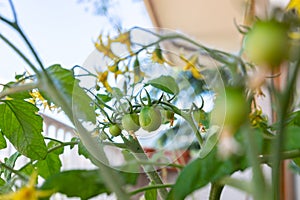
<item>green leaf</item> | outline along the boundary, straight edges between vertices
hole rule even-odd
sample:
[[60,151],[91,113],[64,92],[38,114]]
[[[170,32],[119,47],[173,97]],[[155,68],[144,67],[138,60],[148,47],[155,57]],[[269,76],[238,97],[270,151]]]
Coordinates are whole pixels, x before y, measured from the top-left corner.
[[99,104],[103,104],[103,102],[106,103],[110,101],[112,99],[110,95],[106,94],[97,94],[97,97],[100,98],[98,99],[102,101],[98,101]]
[[285,137],[284,150],[286,151],[290,150],[299,149],[300,147],[300,127],[298,126],[288,126],[285,131]]
[[54,175],[48,178],[42,185],[41,189],[45,190],[49,190],[53,189],[57,191],[70,197],[78,197],[84,199],[88,199],[98,195],[102,193],[110,193],[110,190],[106,187],[102,178],[99,170],[71,170],[69,171],[65,171]]
[[209,183],[216,181],[222,177],[229,175],[236,171],[245,169],[248,165],[246,158],[234,156],[230,158],[225,160],[221,160],[217,155],[217,150],[215,147],[206,157],[202,158],[198,158],[193,161],[184,168],[177,179],[176,183],[172,188],[168,196],[167,200],[181,200],[194,191],[203,187]]
[[[96,122],[96,116],[94,111],[94,107],[91,105],[93,101],[79,85],[79,80],[75,79],[72,71],[67,69],[62,68],[60,65],[53,65],[46,69],[54,85],[49,85],[49,82],[42,84],[40,88],[42,89],[44,95],[47,96],[47,99],[51,99],[55,104],[62,107],[62,109],[66,111],[71,104],[72,107],[73,116],[80,119],[94,123]],[[57,90],[60,94],[59,98],[56,94]],[[45,76],[43,80],[48,80]]]
[[28,176],[31,176],[35,170],[35,166],[34,168],[33,164],[28,164],[26,165],[19,170],[19,171]]
[[1,102],[5,104],[0,104],[0,127],[1,131],[6,137],[21,154],[26,156],[34,160],[44,159],[47,154],[47,149],[45,144],[44,139],[41,133],[43,124],[42,117],[36,114],[39,110],[33,104],[26,102],[22,100],[6,100]]
[[6,140],[5,139],[0,129],[0,149],[5,149],[7,146]]
[[86,148],[81,141],[78,143],[78,154],[83,156],[88,159],[90,158],[90,154]]
[[[5,164],[10,167],[13,168],[15,167],[15,164],[17,160],[20,155],[20,153],[18,152],[16,152],[8,158],[5,158]],[[6,180],[10,180],[11,178],[12,171],[7,169],[4,169],[4,176]]]
[[40,160],[33,166],[37,167],[39,175],[45,179],[49,178],[52,175],[59,173],[62,166],[61,160],[60,160],[59,156],[60,155],[53,152],[51,154],[50,152],[44,160]]
[[152,85],[152,86],[161,90],[165,92],[173,95],[178,93],[179,92],[179,88],[174,78],[170,76],[166,76],[164,75],[157,78],[151,80],[145,85]]
[[[62,166],[61,159],[60,161],[59,155],[63,153],[64,151],[64,147],[60,147],[62,148],[58,148],[53,151],[50,152],[44,160],[40,160],[33,166],[36,167],[37,167],[39,175],[45,179],[46,179],[52,175],[55,174],[59,173]],[[47,146],[48,146],[48,151],[56,147],[58,147],[62,144],[61,143],[54,141],[50,141]]]
[[150,189],[152,190],[147,190],[144,195],[145,196],[145,200],[157,200],[157,189]]

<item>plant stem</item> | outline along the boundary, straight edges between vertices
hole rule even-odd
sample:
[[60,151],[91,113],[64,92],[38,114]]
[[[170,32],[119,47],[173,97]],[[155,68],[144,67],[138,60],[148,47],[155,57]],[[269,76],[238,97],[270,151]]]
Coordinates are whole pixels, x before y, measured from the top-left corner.
[[65,143],[61,143],[60,145],[55,146],[52,148],[48,149],[48,153],[50,153],[54,151],[64,147],[67,146],[77,145],[79,143],[77,142],[63,142]]
[[218,183],[213,183],[212,182],[209,196],[209,200],[220,200],[221,194],[224,188],[224,185],[222,185]]
[[[281,160],[290,159],[300,157],[300,149],[294,149],[296,150],[284,151],[286,152],[281,152],[279,158],[280,156]],[[261,164],[262,163],[270,163],[270,165],[274,156],[272,155],[262,155],[258,158]]]
[[172,104],[167,102],[161,101],[160,103],[169,107],[173,110],[173,112],[177,114],[183,118],[188,122],[196,136],[197,139],[200,146],[201,148],[203,145],[204,141],[200,133],[198,128],[195,124],[190,112],[185,112],[179,109],[175,106]]
[[[258,160],[258,154],[257,147],[254,136],[251,132],[252,131],[248,131],[244,134],[246,134],[246,137],[249,144],[248,147],[248,153],[250,162],[252,166],[252,171],[253,175],[252,184],[254,188],[254,194],[253,192],[254,199],[264,199],[266,188],[266,184],[260,164],[260,163]],[[248,130],[246,127],[245,130]]]
[[28,178],[22,174],[19,170],[16,170],[12,168],[4,163],[0,162],[0,167],[2,167],[12,172],[17,175],[22,179],[26,181],[28,181]]
[[29,66],[37,75],[38,76],[39,76],[39,72],[38,70],[26,56],[13,44],[7,39],[4,35],[0,34],[0,38],[19,55]]
[[[273,195],[273,199],[275,200],[279,199],[280,195],[280,181],[281,157],[281,153],[283,146],[285,138],[284,134],[285,128],[285,121],[290,110],[291,102],[292,97],[295,83],[296,83],[298,72],[300,65],[300,61],[298,61],[296,65],[294,67],[294,71],[291,72],[292,77],[288,78],[288,82],[286,88],[286,90],[280,93],[278,93],[279,97],[279,101],[277,105],[279,109],[278,112],[278,120],[279,126],[278,130],[276,134],[276,138],[274,142],[273,149],[272,170]],[[291,70],[292,66],[288,69]]]
[[34,89],[38,87],[38,84],[36,83],[27,83],[29,84],[25,84],[13,87],[6,89],[0,93],[0,99],[1,99],[9,95],[24,91],[29,90],[30,90]]
[[[134,156],[135,156],[139,163],[140,162],[148,161],[149,159],[145,153],[142,147],[137,139],[132,138],[130,141],[123,137],[124,142],[127,143]],[[153,166],[146,165],[142,165],[142,167],[150,180],[152,182],[156,185],[162,185],[164,184],[161,178],[158,174],[156,170]],[[165,188],[162,188],[158,190],[161,199],[166,199],[168,192]]]
[[43,71],[45,70],[45,69],[41,61],[41,60],[37,54],[35,50],[29,40],[24,33],[20,26],[19,27],[17,16],[14,5],[13,6],[12,0],[9,0],[9,3],[13,14],[14,20],[14,22],[10,22],[10,21],[2,17],[0,19],[16,30],[19,33],[21,37],[25,42],[28,47],[36,60],[40,66]]
[[149,190],[163,188],[169,188],[173,186],[173,184],[158,184],[156,185],[151,185],[139,188],[139,189],[132,191],[128,194],[133,195],[134,195],[139,193],[142,192]]

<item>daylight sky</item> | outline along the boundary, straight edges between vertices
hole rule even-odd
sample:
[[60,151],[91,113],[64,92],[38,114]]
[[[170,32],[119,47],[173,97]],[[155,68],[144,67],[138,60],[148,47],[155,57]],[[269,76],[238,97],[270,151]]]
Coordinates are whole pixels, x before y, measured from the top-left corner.
[[[39,54],[46,67],[55,64],[61,64],[63,67],[70,68],[75,65],[81,65],[87,57],[94,49],[93,41],[96,41],[98,35],[102,32],[106,33],[112,31],[112,27],[106,18],[93,14],[93,10],[86,11],[86,4],[79,4],[77,0],[25,0],[13,0],[18,15],[19,23]],[[135,26],[150,27],[151,23],[143,4],[143,1],[122,0],[114,9],[121,18],[125,28],[129,28]],[[15,53],[2,41],[0,41],[0,83],[4,83],[13,80],[15,73],[22,73],[25,69],[29,69]],[[2,23],[0,23],[0,32],[4,35],[12,40],[14,44],[21,48],[25,52],[29,55],[27,49],[19,38],[15,32]],[[0,11],[1,15],[11,18],[11,13],[7,2],[4,0],[0,2]]]

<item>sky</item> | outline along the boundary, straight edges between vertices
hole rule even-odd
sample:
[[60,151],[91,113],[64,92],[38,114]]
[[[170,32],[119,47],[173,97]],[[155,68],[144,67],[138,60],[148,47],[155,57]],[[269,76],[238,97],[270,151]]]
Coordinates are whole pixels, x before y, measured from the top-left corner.
[[[113,31],[111,25],[105,17],[94,14],[92,10],[87,11],[85,4],[78,3],[78,0],[36,0],[16,1],[14,3],[18,17],[19,23],[26,34],[37,51],[43,62],[46,67],[55,64],[61,64],[63,67],[70,68],[75,65],[81,65],[94,49],[94,43],[101,32],[107,33]],[[135,26],[150,27],[151,23],[142,1],[122,0],[114,9],[122,20],[123,27],[128,28]],[[0,83],[5,83],[14,79],[15,73],[21,73],[29,69],[27,65],[1,40],[0,43]],[[27,48],[17,34],[4,24],[0,22],[0,32],[7,37],[24,52],[28,55],[30,55]],[[0,14],[11,19],[12,15],[7,1],[0,1]]]

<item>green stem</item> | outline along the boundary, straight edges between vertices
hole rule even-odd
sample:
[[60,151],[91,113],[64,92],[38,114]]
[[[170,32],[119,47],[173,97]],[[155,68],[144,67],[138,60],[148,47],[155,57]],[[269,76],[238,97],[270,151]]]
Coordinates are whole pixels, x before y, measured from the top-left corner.
[[48,153],[50,153],[54,151],[64,147],[67,146],[77,145],[79,143],[77,142],[63,142],[65,143],[61,143],[60,145],[55,146],[52,148],[48,149]]
[[[279,158],[280,156],[281,160],[297,158],[298,157],[300,157],[300,149],[294,149],[296,150],[284,151],[286,152],[281,152]],[[271,164],[272,160],[274,156],[272,155],[260,155],[258,159],[259,159],[260,163],[264,163]]]
[[137,193],[143,192],[149,190],[156,189],[165,188],[169,188],[173,186],[173,184],[158,184],[156,185],[151,185],[144,187],[142,187],[136,190],[130,192],[129,194],[132,195],[139,194]]
[[[258,148],[255,141],[254,135],[249,131],[245,132],[248,143],[249,143],[247,151],[249,156],[250,164],[251,162],[253,176],[252,181],[252,183],[254,187],[254,195],[253,193],[254,199],[264,199],[266,188],[266,184],[260,164],[260,163],[258,160],[258,152],[257,150]],[[248,130],[246,127],[244,130]]]
[[[135,156],[139,163],[140,162],[149,161],[149,159],[147,155],[145,153],[142,147],[137,139],[132,138],[130,141],[123,137],[124,142],[127,143],[134,156]],[[150,180],[152,182],[156,185],[162,185],[164,184],[161,178],[158,174],[156,170],[153,166],[146,165],[142,165],[142,167]],[[162,188],[158,190],[159,194],[162,199],[166,199],[168,192],[166,189]]]
[[190,112],[185,112],[177,108],[177,107],[170,103],[163,101],[160,102],[160,103],[167,106],[171,108],[175,114],[177,114],[183,118],[188,122],[196,136],[197,139],[200,146],[201,148],[203,145],[204,141],[202,137],[200,131],[199,133],[199,128],[195,125],[194,121]]
[[25,84],[13,87],[6,89],[0,93],[0,99],[1,99],[12,94],[13,94],[24,91],[29,90],[30,90],[34,89],[38,87],[38,83],[27,83],[29,84]]
[[9,3],[13,14],[14,20],[14,22],[12,22],[8,20],[3,17],[0,17],[0,21],[1,20],[6,23],[18,32],[23,40],[24,40],[27,46],[30,50],[36,60],[40,66],[43,71],[45,70],[45,69],[41,61],[41,60],[37,54],[35,50],[29,40],[26,36],[21,28],[18,23],[17,15],[15,9],[15,8],[11,0],[9,0]]
[[224,185],[222,185],[218,183],[213,183],[212,182],[209,196],[209,200],[220,200],[221,195],[224,188]]
[[29,66],[37,75],[37,76],[39,75],[39,71],[38,70],[26,56],[13,44],[7,39],[4,35],[0,34],[0,38],[11,48],[26,62]]
[[[293,67],[295,67],[291,74],[293,76],[290,78],[288,78],[288,82],[286,87],[287,89],[281,93],[279,93],[279,101],[277,105],[279,109],[278,112],[278,118],[279,128],[276,134],[276,138],[274,142],[273,149],[272,171],[273,195],[273,199],[275,200],[279,199],[280,195],[280,190],[281,158],[281,154],[285,138],[285,123],[288,113],[290,110],[291,103],[294,87],[297,79],[298,71],[300,67],[300,61],[298,61],[296,65]],[[291,67],[288,69],[291,70]]]
[[20,172],[19,170],[16,170],[12,168],[4,163],[0,162],[0,167],[2,167],[8,170],[17,175],[22,179],[26,181],[28,181],[28,178],[21,173]]
[[182,165],[171,163],[166,163],[156,162],[141,160],[136,161],[126,162],[126,165],[136,164],[143,165],[159,166],[168,167],[172,167],[180,169],[182,169],[185,167]]

